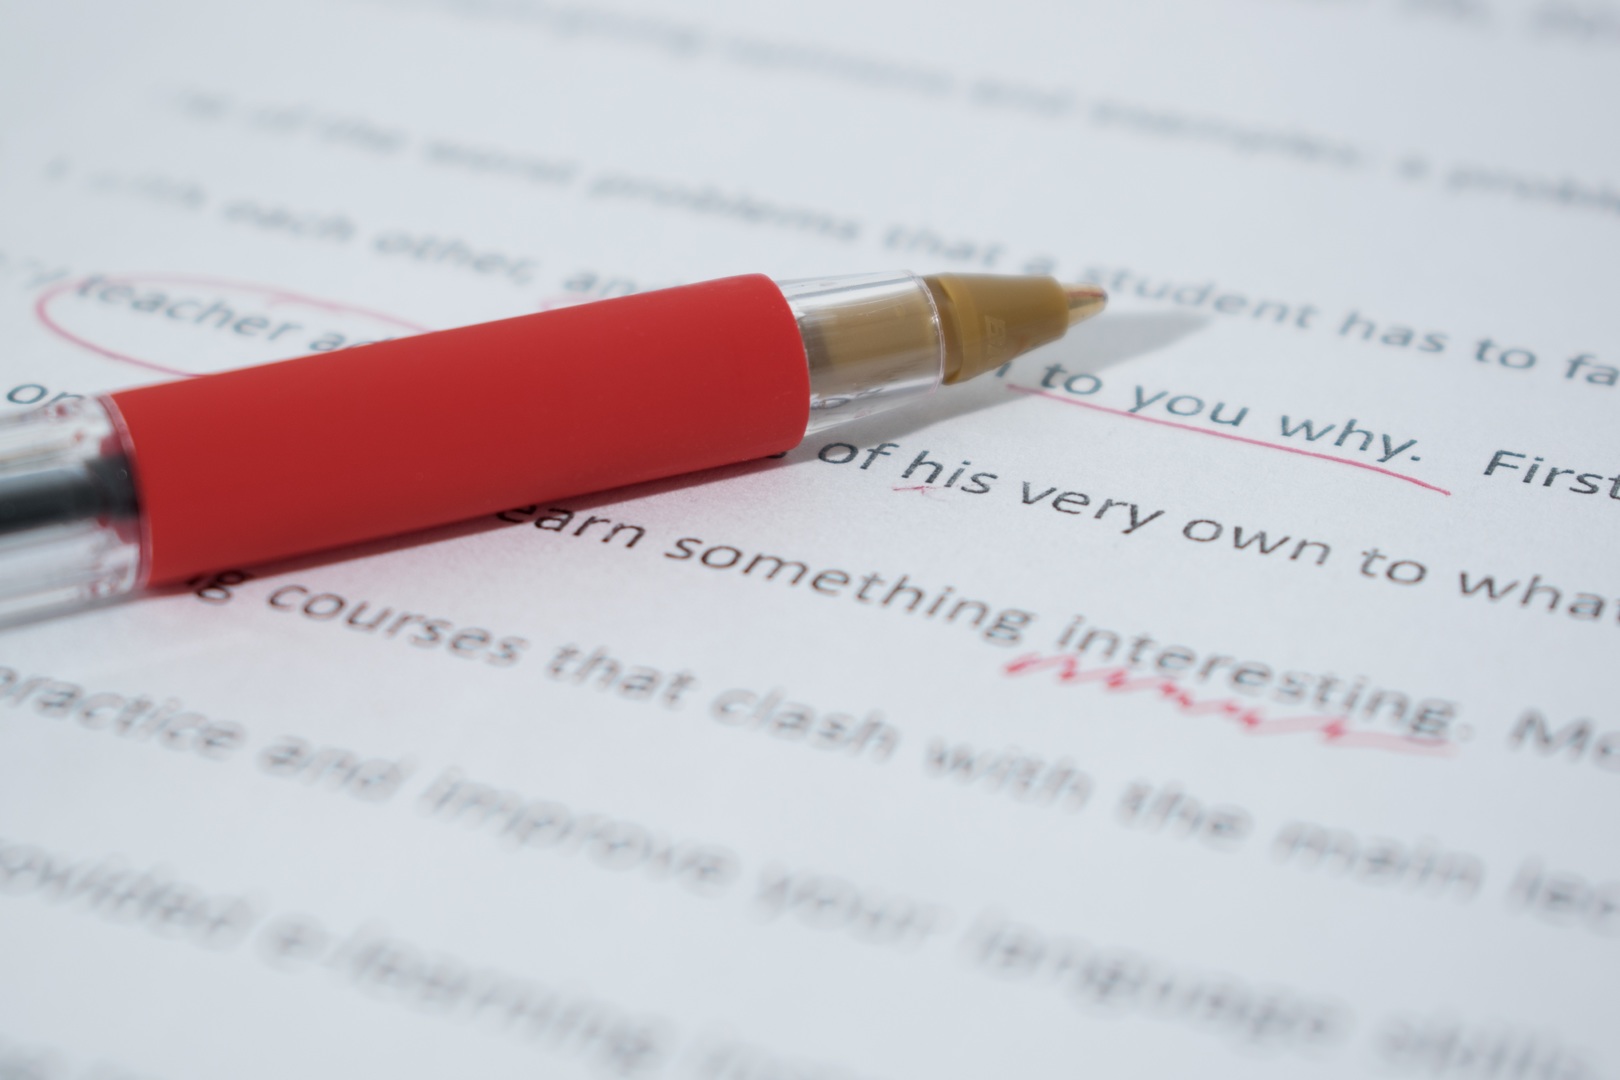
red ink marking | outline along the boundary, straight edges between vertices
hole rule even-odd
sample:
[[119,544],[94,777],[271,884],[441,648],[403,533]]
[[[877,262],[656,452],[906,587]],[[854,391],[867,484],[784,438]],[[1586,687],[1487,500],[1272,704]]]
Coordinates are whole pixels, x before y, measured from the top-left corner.
[[1409,475],[1403,474],[1374,465],[1285,445],[1212,430],[1206,428],[1143,415],[1058,395],[1034,388],[1008,385],[1007,390],[1043,398],[1116,416],[1123,417],[1303,456],[1315,458],[1363,469],[1394,478],[1449,496],[1450,491]]
[[1077,656],[1068,653],[1048,656],[1032,653],[1010,660],[1003,668],[1005,675],[1017,676],[1055,669],[1059,685],[1096,684],[1108,693],[1146,692],[1157,695],[1187,715],[1212,715],[1235,722],[1246,735],[1318,734],[1324,744],[1340,747],[1375,749],[1425,756],[1451,756],[1457,753],[1455,744],[1439,739],[1352,730],[1347,715],[1307,715],[1276,718],[1268,717],[1262,708],[1235,698],[1200,700],[1169,676],[1140,675],[1123,666],[1082,670]]
[[934,490],[933,485],[922,484],[913,486],[897,486],[892,489],[896,492],[917,492],[925,494],[931,494]]
[[203,275],[141,274],[100,275],[60,283],[42,292],[35,303],[35,316],[49,331],[74,344],[111,359],[132,364],[167,375],[190,377],[200,374],[122,353],[84,338],[62,326],[50,312],[50,302],[63,293],[83,286],[93,279],[107,285],[176,284],[235,290],[256,295],[270,309],[282,304],[300,305],[341,315],[356,315],[371,318],[403,328],[415,333],[428,332],[431,328],[371,309],[300,294],[274,286]]

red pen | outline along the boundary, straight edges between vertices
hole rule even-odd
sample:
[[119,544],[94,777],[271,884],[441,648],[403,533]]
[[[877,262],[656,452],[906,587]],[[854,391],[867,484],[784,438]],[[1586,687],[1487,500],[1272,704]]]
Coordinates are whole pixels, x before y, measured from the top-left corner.
[[69,607],[233,568],[394,535],[554,498],[596,491],[776,454],[833,425],[870,416],[995,368],[1103,309],[1103,290],[1044,278],[897,272],[776,283],[760,275],[728,278],[59,403],[0,421],[0,620]]

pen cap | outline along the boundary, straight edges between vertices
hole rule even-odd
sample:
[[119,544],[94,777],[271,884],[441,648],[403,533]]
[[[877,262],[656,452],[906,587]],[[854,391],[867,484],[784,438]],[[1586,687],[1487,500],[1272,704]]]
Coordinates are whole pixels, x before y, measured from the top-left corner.
[[101,401],[73,398],[0,419],[0,621],[120,596],[139,585],[141,549],[134,490],[123,439],[114,417]]
[[756,458],[787,450],[803,438],[810,399],[805,354],[793,314],[774,282],[758,274],[679,287],[115,393],[112,399],[129,434],[153,584],[364,541],[555,499]]

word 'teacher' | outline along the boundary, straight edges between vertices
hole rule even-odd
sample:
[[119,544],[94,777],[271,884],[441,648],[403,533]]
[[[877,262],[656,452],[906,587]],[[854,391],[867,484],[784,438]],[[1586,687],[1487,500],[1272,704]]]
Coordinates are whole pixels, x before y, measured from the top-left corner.
[[[1108,315],[922,409],[828,431],[778,459],[501,514],[336,555],[214,573],[173,592],[0,634],[0,1074],[63,1080],[476,1075],[740,1080],[1116,1076],[1592,1080],[1619,1075],[1620,810],[1620,580],[1609,557],[1620,521],[1620,333],[1609,288],[1620,273],[1620,149],[1599,106],[1620,91],[1620,11],[1612,3],[1172,0],[1113,5],[1016,1],[986,25],[974,7],[915,3],[482,4],[445,0],[245,7],[158,0],[140,7],[70,2],[0,15],[5,146],[0,191],[0,402],[8,409],[741,272],[788,278],[881,269],[1052,274],[1109,288]],[[487,469],[430,425],[391,437]],[[534,401],[528,423],[569,426],[568,401]]]

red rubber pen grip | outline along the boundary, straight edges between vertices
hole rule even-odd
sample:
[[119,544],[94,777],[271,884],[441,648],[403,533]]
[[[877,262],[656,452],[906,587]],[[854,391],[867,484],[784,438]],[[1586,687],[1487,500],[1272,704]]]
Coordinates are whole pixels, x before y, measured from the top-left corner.
[[543,501],[748,460],[787,450],[802,440],[808,419],[809,387],[804,348],[791,310],[769,278],[751,274],[111,394],[128,434],[146,533],[149,584],[166,584],[205,572],[336,547]]

